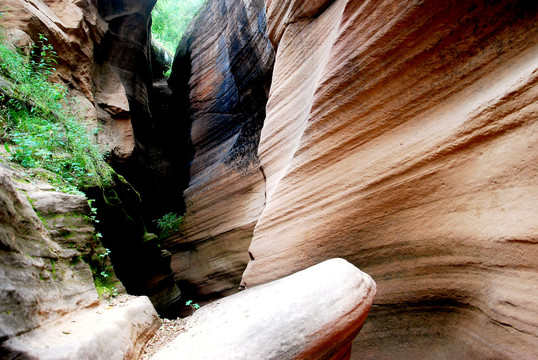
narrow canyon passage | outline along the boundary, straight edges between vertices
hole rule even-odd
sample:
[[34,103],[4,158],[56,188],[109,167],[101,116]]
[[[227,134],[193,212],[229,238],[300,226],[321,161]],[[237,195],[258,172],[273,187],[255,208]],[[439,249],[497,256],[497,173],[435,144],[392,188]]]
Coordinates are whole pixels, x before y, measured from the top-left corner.
[[[100,300],[91,285],[91,274],[102,272],[122,282],[114,292],[148,297],[160,316],[173,318],[195,311],[184,303],[211,304],[192,321],[201,323],[221,300],[227,305],[278,280],[334,258],[342,258],[375,280],[362,298],[374,303],[359,318],[335,352],[317,358],[394,359],[535,359],[538,346],[538,207],[538,3],[514,0],[397,1],[319,0],[208,0],[195,16],[172,54],[150,38],[155,0],[81,1],[6,0],[0,22],[10,41],[17,47],[45,36],[59,55],[53,79],[66,86],[87,122],[97,128],[93,140],[107,151],[106,160],[114,170],[110,185],[85,188],[89,203],[56,193],[54,187],[24,183],[24,171],[1,161],[0,193],[3,204],[0,256],[6,285],[0,303],[6,326],[0,341],[39,327],[68,312],[91,307]],[[21,272],[41,285],[38,274],[59,290],[49,294],[39,285],[35,293],[15,281]],[[43,216],[42,192],[53,193],[51,203],[78,203],[76,216],[60,206]],[[43,308],[13,318],[5,314],[14,303]],[[160,233],[159,220],[172,213],[173,231]],[[148,318],[136,320],[158,328],[156,314],[148,310]],[[8,88],[0,81],[1,106],[7,106]],[[57,269],[70,273],[77,284],[56,276]],[[67,223],[83,217],[97,216],[98,222]],[[309,277],[309,289],[322,285]],[[88,264],[72,260],[82,256]],[[139,356],[140,345],[130,352]]]

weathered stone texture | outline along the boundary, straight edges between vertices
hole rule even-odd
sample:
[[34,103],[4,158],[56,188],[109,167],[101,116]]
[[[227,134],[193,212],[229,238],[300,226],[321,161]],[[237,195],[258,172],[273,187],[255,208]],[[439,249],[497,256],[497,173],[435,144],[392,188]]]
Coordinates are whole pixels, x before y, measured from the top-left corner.
[[30,183],[22,179],[19,172],[5,165],[0,157],[0,359],[137,359],[142,348],[159,326],[160,321],[155,309],[147,297],[130,297],[123,294],[110,301],[100,301],[92,273],[106,271],[109,287],[115,286],[117,292],[124,291],[123,285],[118,281],[104,249],[96,237],[87,200],[84,196],[55,192],[53,186],[40,182]]
[[184,194],[187,209],[182,235],[167,240],[165,245],[173,252],[172,268],[182,288],[197,290],[198,294],[209,297],[228,294],[237,290],[241,274],[249,259],[247,251],[256,222],[265,202],[264,181],[257,157],[257,149],[260,132],[265,116],[265,106],[274,56],[272,47],[266,33],[263,1],[210,1],[197,18],[195,25],[184,39],[177,52],[170,84],[177,98],[186,88],[188,92],[192,125],[190,133],[194,155],[190,168],[190,183]]
[[285,278],[260,286],[248,289],[203,307],[187,320],[184,332],[154,356],[151,360],[184,359],[234,359],[239,360],[262,359],[266,360],[329,359],[338,360],[348,358],[352,341],[360,330],[367,316],[376,291],[376,286],[371,277],[342,259],[331,259]]
[[147,297],[133,297],[124,295],[109,302],[103,303],[98,306],[81,310],[67,315],[56,321],[9,340],[1,344],[0,353],[10,359],[68,360],[134,360],[139,359],[142,348],[159,327],[161,322],[153,306]]
[[270,34],[278,49],[265,122],[259,147],[259,158],[267,180],[267,203],[257,223],[250,251],[253,258],[243,276],[243,283],[249,286],[277,279],[330,257],[344,257],[373,277],[378,285],[378,294],[371,315],[356,343],[357,358],[385,359],[494,358],[534,359],[538,342],[538,287],[538,239],[538,170],[538,123],[538,8],[533,2],[513,1],[484,2],[480,1],[336,1],[313,16],[300,15],[306,1],[290,1],[286,10],[274,1],[267,1]]
[[[83,218],[90,212],[86,200],[83,196],[61,194],[22,182],[19,176],[7,166],[0,163],[0,342],[35,328],[56,319],[66,313],[98,303],[98,298],[89,266],[79,259],[84,248],[93,241],[93,227],[87,218],[81,221],[84,227],[89,227],[91,231],[78,233],[76,229],[64,228],[61,238],[65,241],[73,236],[78,245],[73,247],[63,246],[51,239],[51,235],[35,211],[30,202],[35,200],[37,208],[46,203],[41,209],[48,209],[54,212],[58,221],[68,214]],[[60,200],[63,195],[70,197],[69,202],[70,206],[62,206]]]

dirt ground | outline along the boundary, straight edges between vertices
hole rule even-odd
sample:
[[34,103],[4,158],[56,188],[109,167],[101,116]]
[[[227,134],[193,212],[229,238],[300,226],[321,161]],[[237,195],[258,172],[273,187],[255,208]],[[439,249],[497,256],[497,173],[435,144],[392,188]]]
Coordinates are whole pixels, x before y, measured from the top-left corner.
[[147,360],[151,358],[154,354],[166,345],[170,343],[177,335],[185,331],[185,324],[186,318],[178,318],[176,319],[162,319],[162,323],[160,327],[155,334],[146,345],[141,354],[140,360]]

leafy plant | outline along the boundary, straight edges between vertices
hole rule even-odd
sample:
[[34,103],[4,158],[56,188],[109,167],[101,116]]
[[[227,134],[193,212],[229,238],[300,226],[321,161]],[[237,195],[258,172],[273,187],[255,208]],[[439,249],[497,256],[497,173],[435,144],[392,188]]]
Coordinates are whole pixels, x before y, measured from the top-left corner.
[[161,218],[153,221],[156,225],[160,232],[160,238],[164,238],[169,236],[178,231],[180,226],[183,221],[183,217],[175,213],[168,213]]
[[104,160],[102,151],[95,143],[95,137],[91,135],[87,125],[81,122],[81,118],[75,109],[76,101],[68,95],[66,88],[50,81],[58,56],[44,35],[40,35],[38,43],[31,52],[29,57],[4,42],[0,33],[0,79],[5,79],[0,86],[0,142],[2,142],[10,160],[30,170],[26,172],[29,176],[39,177],[52,183],[60,191],[78,193],[85,188],[106,184],[112,181],[112,170]]
[[119,293],[118,282],[111,281],[109,277],[95,277],[94,282],[99,298],[107,298],[111,296],[116,297]]
[[90,266],[94,280],[94,284],[96,288],[100,298],[113,297],[117,296],[119,292],[118,288],[120,284],[116,276],[113,268],[110,262],[109,256],[111,252],[108,248],[101,248],[95,249],[94,254],[87,258],[87,262]]
[[185,305],[188,306],[189,306],[194,310],[196,310],[200,308],[200,305],[196,303],[192,303],[194,302],[192,300],[188,300]]
[[152,12],[152,26],[151,31],[154,38],[169,51],[174,53],[176,48],[189,25],[191,20],[198,12],[206,0],[158,0]]
[[103,253],[99,254],[100,259],[101,258],[104,258],[108,256],[109,256],[110,252],[111,251],[107,248],[105,248],[105,251]]

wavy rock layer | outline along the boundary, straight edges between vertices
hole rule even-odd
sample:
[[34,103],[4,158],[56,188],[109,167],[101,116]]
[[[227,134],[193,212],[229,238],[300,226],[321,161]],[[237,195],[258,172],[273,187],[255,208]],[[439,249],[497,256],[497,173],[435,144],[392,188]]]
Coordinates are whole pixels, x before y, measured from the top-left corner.
[[190,184],[184,195],[187,208],[183,230],[180,237],[168,239],[165,245],[173,251],[172,268],[183,290],[196,289],[199,295],[212,297],[237,291],[241,275],[249,260],[247,251],[255,225],[265,203],[264,180],[257,156],[257,147],[264,118],[270,78],[274,57],[273,49],[266,33],[264,3],[259,1],[210,1],[196,20],[195,26],[179,47],[174,64],[171,86],[177,98],[186,90],[188,94],[191,114],[191,137],[194,155],[190,168]]
[[278,50],[258,155],[267,179],[267,203],[256,226],[250,250],[252,258],[242,280],[248,286],[271,281],[332,257],[343,257],[370,274],[378,284],[378,294],[370,317],[354,347],[357,354],[374,359],[507,358],[532,359],[538,345],[538,288],[536,284],[538,277],[538,152],[538,12],[537,5],[521,1],[427,1],[337,1],[332,4],[288,1],[286,10],[272,0],[267,2],[270,35]]

